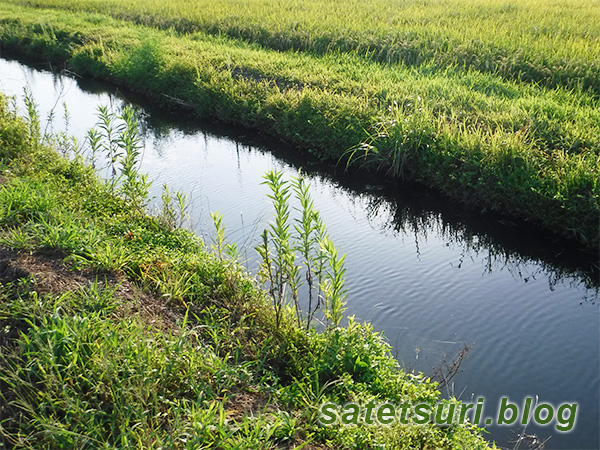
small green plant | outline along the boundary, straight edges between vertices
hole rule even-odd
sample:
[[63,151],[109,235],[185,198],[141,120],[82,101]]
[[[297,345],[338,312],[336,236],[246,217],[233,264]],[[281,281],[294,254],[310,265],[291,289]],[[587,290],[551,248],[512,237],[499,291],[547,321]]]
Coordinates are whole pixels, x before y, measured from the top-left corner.
[[374,124],[371,131],[367,132],[367,138],[357,145],[349,149],[340,157],[339,161],[346,160],[346,168],[355,163],[360,163],[361,167],[372,168],[385,171],[389,176],[404,178],[407,173],[407,165],[421,151],[435,145],[437,131],[432,120],[433,115],[427,108],[422,98],[417,96],[416,98],[407,99],[405,104],[401,105],[395,103],[387,109],[390,117],[385,118]]
[[[149,191],[151,184],[147,174],[142,174],[139,169],[142,149],[140,134],[140,127],[134,109],[126,106],[120,116],[112,112],[105,106],[98,106],[98,129],[88,129],[87,139],[90,149],[90,161],[95,168],[97,152],[103,152],[108,162],[108,168],[110,176],[108,183],[111,189],[121,195],[129,205],[139,212],[143,212],[147,206]],[[184,196],[180,200],[185,203]]]
[[84,249],[81,255],[77,254],[73,254],[67,258],[74,262],[75,266],[80,269],[89,268],[97,270],[112,272],[120,272],[127,268],[128,264],[133,261],[134,257],[127,248],[117,242],[105,241],[96,245],[92,248]]
[[153,273],[145,272],[143,276],[143,280],[151,285],[154,290],[158,291],[165,300],[169,303],[181,302],[187,308],[186,298],[188,298],[190,293],[193,289],[196,279],[195,274],[187,271],[177,271],[173,269],[171,270],[160,270]]
[[215,230],[215,235],[213,238],[212,249],[220,260],[224,260],[224,256],[228,256],[231,260],[235,260],[239,259],[240,255],[239,251],[235,243],[229,243],[226,241],[225,228],[222,222],[223,216],[217,212],[211,212],[211,217]]
[[23,227],[17,227],[4,230],[0,236],[0,244],[6,246],[10,248],[23,249],[30,249],[34,247],[36,243],[34,238],[31,232]]
[[[259,278],[266,287],[272,299],[276,315],[276,322],[279,327],[284,307],[293,304],[298,325],[309,329],[315,313],[324,304],[326,308],[325,317],[331,326],[338,327],[342,318],[346,293],[344,289],[344,257],[339,257],[334,245],[327,235],[323,224],[310,196],[307,183],[300,175],[291,182],[284,181],[282,172],[270,171],[264,175],[265,182],[271,190],[270,198],[274,208],[274,219],[269,228],[264,230],[261,236],[261,243],[256,249],[262,260],[259,272]],[[300,288],[303,284],[302,272],[307,283],[308,293],[308,309],[303,324],[299,295]],[[290,214],[290,202],[293,193],[300,206],[297,210],[299,217],[295,219],[294,232],[292,232]]]
[[308,307],[306,313],[306,329],[308,330],[315,313],[321,306],[323,273],[326,260],[326,255],[321,244],[326,237],[325,226],[320,217],[319,213],[314,208],[314,203],[310,195],[308,183],[301,175],[292,180],[292,187],[300,204],[300,217],[295,219],[296,242],[295,249],[299,253],[304,266],[308,292]]
[[184,226],[186,222],[190,217],[188,210],[188,196],[181,191],[176,191],[175,194],[176,200],[176,204],[178,211],[178,221],[179,219],[178,227],[180,228]]
[[64,156],[72,156],[76,158],[79,157],[82,149],[75,136],[72,135],[69,130],[70,124],[70,114],[66,102],[63,102],[63,111],[64,131],[59,132],[57,133],[45,134],[43,138],[45,142],[52,146]]
[[82,249],[84,240],[89,244],[96,243],[97,239],[92,234],[84,233],[81,226],[70,218],[62,216],[56,219],[41,217],[39,223],[38,222],[33,230],[39,246],[43,248],[54,249],[59,249],[69,253]]
[[221,259],[223,259],[224,248],[225,242],[225,231],[224,227],[222,223],[222,215],[216,212],[211,212],[211,218],[213,222],[215,229],[215,235],[212,246],[213,250],[217,255]]
[[158,217],[160,222],[168,229],[175,229],[177,220],[176,211],[174,207],[174,203],[171,192],[167,184],[163,184],[161,196],[161,201],[162,203],[161,210]]
[[291,195],[288,183],[284,181],[282,172],[270,171],[264,175],[265,182],[272,191],[268,196],[272,201],[274,209],[274,220],[269,229],[265,229],[262,234],[262,243],[256,249],[263,261],[259,272],[260,279],[268,284],[268,291],[273,300],[276,317],[276,323],[279,328],[282,316],[282,310],[288,303],[288,296],[293,300],[298,321],[300,321],[300,315],[298,301],[299,273],[295,261],[295,253],[291,244],[290,215],[289,199]]
[[25,119],[29,129],[29,134],[31,145],[35,148],[37,148],[41,142],[41,133],[40,120],[38,108],[33,98],[33,95],[29,87],[25,87],[23,99],[25,105],[26,111]]
[[118,144],[122,151],[122,156],[120,160],[121,181],[120,192],[127,202],[139,211],[143,211],[147,205],[149,189],[151,184],[147,174],[141,174],[139,170],[141,149],[141,143],[139,135],[139,124],[135,116],[134,110],[130,107],[126,107],[120,117],[123,122],[119,135]]
[[98,130],[94,128],[88,130],[86,138],[88,144],[90,149],[89,162],[92,168],[92,169],[96,169],[96,159],[99,152],[101,143],[102,137]]
[[[110,112],[107,106],[98,106],[98,121],[97,125],[100,130],[101,138],[97,138],[96,144],[101,141],[101,147],[108,159],[109,169],[111,178],[114,179],[117,175],[117,161],[121,155],[118,137],[118,131],[115,124],[116,116],[113,112]],[[96,147],[91,147],[94,152]]]
[[160,212],[158,216],[159,222],[166,228],[172,231],[174,229],[183,227],[190,214],[187,212],[188,206],[187,196],[181,191],[176,191],[173,193],[169,188],[167,184],[164,184],[161,195],[161,201],[162,203]]
[[329,237],[325,237],[320,243],[323,251],[326,256],[328,267],[325,271],[321,288],[324,292],[325,304],[325,314],[328,321],[336,327],[340,325],[345,309],[345,300],[347,293],[344,287],[345,279],[345,269],[344,265],[345,255],[338,257],[338,251]]

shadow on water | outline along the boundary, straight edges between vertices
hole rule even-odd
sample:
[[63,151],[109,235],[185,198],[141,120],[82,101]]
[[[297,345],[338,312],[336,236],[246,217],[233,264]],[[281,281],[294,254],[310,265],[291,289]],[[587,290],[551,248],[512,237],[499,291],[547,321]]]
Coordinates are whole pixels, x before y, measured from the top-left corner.
[[[167,136],[175,129],[186,135],[202,133],[206,136],[229,139],[244,148],[271,154],[282,161],[314,178],[318,178],[346,191],[351,198],[359,199],[366,207],[367,213],[382,230],[413,237],[418,254],[420,243],[426,241],[432,232],[442,237],[448,246],[455,245],[460,247],[464,258],[483,257],[482,273],[506,268],[515,278],[528,282],[536,276],[547,277],[550,288],[563,282],[580,283],[587,288],[582,301],[596,302],[600,294],[600,253],[581,248],[577,243],[543,231],[524,220],[508,218],[494,212],[484,211],[458,203],[439,192],[414,182],[380,178],[375,184],[376,175],[359,172],[341,162],[337,164],[323,163],[308,152],[301,152],[285,143],[246,128],[195,118],[192,111],[180,107],[174,108],[159,106],[140,95],[101,80],[83,79],[66,70],[58,71],[53,66],[30,64],[34,68],[51,71],[54,75],[55,89],[60,92],[61,77],[65,75],[75,79],[79,88],[89,94],[108,94],[134,105],[139,110],[144,135],[150,135],[159,140]],[[533,262],[538,265],[538,271],[522,270],[522,266]]]

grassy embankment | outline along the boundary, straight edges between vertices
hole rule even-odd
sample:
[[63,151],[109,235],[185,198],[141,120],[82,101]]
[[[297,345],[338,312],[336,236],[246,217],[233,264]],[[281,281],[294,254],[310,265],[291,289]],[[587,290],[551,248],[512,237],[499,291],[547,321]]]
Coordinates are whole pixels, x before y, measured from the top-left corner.
[[[217,239],[215,254],[191,233],[174,226],[179,213],[168,200],[158,217],[144,213],[144,178],[136,170],[136,130],[131,119],[121,129],[110,125],[94,134],[93,146],[109,153],[118,149],[118,178],[101,182],[80,157],[70,161],[59,156],[40,133],[33,112],[29,121],[21,120],[0,97],[0,443],[9,448],[296,448],[379,448],[487,448],[473,427],[460,426],[411,425],[326,427],[317,425],[317,406],[323,401],[437,401],[439,393],[427,379],[400,371],[383,340],[368,326],[351,322],[348,328],[329,327],[320,334],[295,322],[293,307],[280,308],[277,315],[266,291],[259,290],[235,261],[223,257],[223,242]],[[70,146],[69,140],[62,137],[49,140],[53,146]],[[110,128],[112,141],[105,139]]]
[[[392,14],[389,9],[362,11],[357,4],[340,19],[340,10],[348,5],[326,6],[338,12],[326,20],[317,11],[318,1],[278,8],[272,3],[235,8],[235,15],[220,1],[209,7],[202,2],[109,2],[44,0],[31,2],[3,1],[0,5],[0,38],[3,48],[40,61],[66,62],[70,69],[82,75],[103,78],[130,87],[158,101],[190,106],[198,115],[246,125],[292,142],[326,160],[386,171],[391,176],[411,175],[455,198],[525,218],[592,248],[598,246],[600,125],[597,64],[600,47],[593,2],[569,2],[580,6],[576,18],[570,9],[527,2],[514,8],[470,2],[449,3],[461,11],[460,20],[440,6],[427,22],[416,3],[408,3],[405,10]],[[393,26],[387,32],[384,25],[368,25],[387,11]]]

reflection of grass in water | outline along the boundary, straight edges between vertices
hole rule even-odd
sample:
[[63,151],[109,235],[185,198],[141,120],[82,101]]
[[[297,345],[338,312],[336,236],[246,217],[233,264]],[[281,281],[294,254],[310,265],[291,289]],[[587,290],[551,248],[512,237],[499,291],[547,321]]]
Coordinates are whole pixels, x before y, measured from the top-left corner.
[[[546,241],[541,241],[538,230],[527,230],[532,238],[541,242],[536,248],[511,245],[510,233],[515,233],[516,227],[504,228],[498,233],[498,225],[495,219],[486,220],[479,218],[457,220],[445,204],[440,212],[437,205],[430,206],[423,202],[424,194],[418,196],[419,202],[407,201],[402,194],[395,196],[382,192],[375,194],[353,191],[352,195],[360,196],[360,204],[364,205],[371,223],[376,224],[377,228],[389,230],[400,236],[413,236],[418,254],[421,241],[425,243],[430,235],[438,236],[443,240],[461,249],[457,267],[470,258],[476,258],[481,262],[482,273],[491,273],[497,271],[507,270],[514,278],[527,282],[542,278],[547,280],[551,289],[562,285],[572,288],[585,288],[581,299],[587,303],[597,302],[600,297],[599,266],[593,263],[589,254],[586,265],[581,258],[574,262],[572,257],[563,263],[560,256],[552,255],[540,251],[543,245],[552,245],[550,235]],[[474,225],[480,230],[473,230]],[[503,240],[509,242],[504,245]]]
[[[569,268],[557,261],[547,260],[534,254],[530,257],[521,253],[523,250],[518,248],[512,249],[497,242],[496,238],[472,230],[468,222],[445,220],[444,216],[416,204],[403,205],[392,200],[384,193],[378,191],[377,195],[352,193],[360,196],[360,205],[365,205],[372,222],[377,217],[377,227],[387,225],[402,234],[413,234],[418,249],[419,242],[427,239],[428,233],[434,230],[449,241],[467,247],[462,256],[486,257],[482,261],[483,270],[490,271],[506,269],[516,278],[526,281],[541,277],[547,278],[551,286],[557,286],[562,283],[570,283],[577,284],[577,279],[582,280],[588,291],[583,294],[583,298],[587,303],[597,300],[599,295],[596,274],[585,269]],[[79,144],[70,142],[66,133],[59,133],[60,140],[53,137],[54,142],[67,153],[70,148],[77,148]],[[101,138],[92,134],[87,135],[92,149],[99,148],[99,144],[92,145]],[[54,110],[49,115],[50,119],[43,128],[49,131],[53,130]],[[541,266],[532,267],[531,260],[540,262]],[[68,121],[69,111],[65,111],[65,120]],[[141,116],[141,120],[144,124],[147,117]],[[96,158],[93,154],[91,158],[92,164]],[[60,106],[57,99],[54,108]],[[44,132],[45,137],[51,134]],[[163,135],[167,131],[162,129]]]
[[[451,364],[455,361],[463,359],[467,357],[468,351],[460,358],[457,358],[461,351],[465,349],[465,343],[458,341],[445,341],[433,339],[415,334],[406,327],[396,327],[386,325],[386,335],[390,342],[394,344],[394,355],[402,367],[409,371],[422,372],[427,375],[440,382],[444,376],[449,380],[456,374],[449,376],[449,372],[446,366]],[[470,350],[474,345],[470,345],[467,349]],[[390,333],[396,334],[394,335],[387,335]]]

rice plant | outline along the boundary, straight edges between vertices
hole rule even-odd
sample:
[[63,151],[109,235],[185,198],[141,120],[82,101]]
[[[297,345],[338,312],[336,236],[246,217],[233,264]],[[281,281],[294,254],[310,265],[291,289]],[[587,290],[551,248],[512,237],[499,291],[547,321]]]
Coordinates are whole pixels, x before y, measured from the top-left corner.
[[600,11],[593,0],[569,0],[557,3],[550,3],[538,0],[524,0],[516,4],[507,4],[502,0],[452,0],[440,2],[372,0],[368,5],[358,0],[347,0],[343,2],[324,2],[320,0],[296,0],[282,4],[275,0],[265,0],[239,5],[226,0],[173,0],[167,3],[160,0],[136,0],[128,2],[121,0],[33,0],[29,5],[99,13],[165,30],[173,29],[183,34],[203,33],[256,43],[263,47],[279,51],[296,51],[316,54],[341,53],[355,54],[366,60],[393,65],[402,64],[416,66],[433,61],[437,66],[452,66],[500,75],[508,79],[554,87],[589,90],[598,96],[600,92],[598,57],[600,53],[600,35],[597,24],[600,20]]

